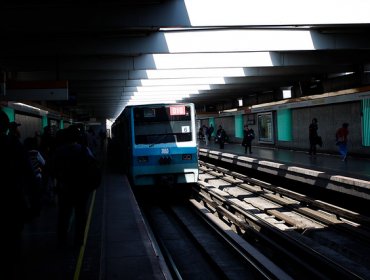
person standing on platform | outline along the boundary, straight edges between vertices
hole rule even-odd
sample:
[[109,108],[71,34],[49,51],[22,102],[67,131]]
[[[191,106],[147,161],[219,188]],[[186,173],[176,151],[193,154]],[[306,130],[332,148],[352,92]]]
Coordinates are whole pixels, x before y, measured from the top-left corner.
[[245,151],[246,155],[249,149],[249,153],[252,154],[251,145],[252,147],[252,142],[255,137],[254,131],[253,129],[248,127],[248,125],[245,125],[244,128],[243,133],[244,133],[243,137],[243,141],[242,144],[245,148]]
[[202,141],[203,137],[203,129],[202,125],[199,129],[198,133],[198,137],[199,141]]
[[[72,217],[74,211],[75,222],[74,247],[76,249],[83,245],[85,230],[87,219],[87,210],[89,197],[93,190],[98,186],[92,187],[89,177],[96,175],[100,170],[91,170],[88,163],[96,160],[89,148],[80,142],[82,133],[77,126],[71,124],[65,131],[63,136],[65,143],[60,146],[56,151],[53,161],[53,173],[57,179],[58,207],[58,214],[57,231],[59,244],[62,246],[67,242],[69,225]],[[95,184],[101,182],[91,182]]]
[[309,144],[310,142],[309,153],[311,155],[316,155],[316,148],[318,136],[318,122],[316,118],[313,118],[311,123],[309,126]]
[[16,136],[7,135],[7,132],[10,127],[9,119],[6,113],[0,107],[0,152],[1,158],[0,162],[1,186],[1,197],[0,208],[2,228],[1,249],[3,257],[0,268],[2,279],[18,279],[20,261],[21,259],[21,240],[24,224],[30,221],[39,214],[39,205],[37,204],[38,198],[35,191],[37,188],[36,182],[32,167],[25,149],[23,145]]
[[226,138],[226,133],[224,129],[223,129],[221,125],[219,125],[216,135],[216,137],[217,137],[220,148],[220,149],[224,149],[224,145]]
[[337,144],[339,148],[339,152],[341,156],[342,161],[346,161],[348,152],[347,144],[348,140],[348,136],[349,132],[348,128],[349,124],[347,123],[343,123],[341,128],[339,128],[336,132],[336,146]]

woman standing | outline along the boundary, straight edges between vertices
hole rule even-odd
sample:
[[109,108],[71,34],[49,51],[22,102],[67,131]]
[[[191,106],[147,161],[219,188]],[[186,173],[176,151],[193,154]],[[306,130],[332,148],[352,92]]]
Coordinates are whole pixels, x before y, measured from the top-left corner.
[[224,149],[224,145],[226,138],[226,133],[224,129],[223,129],[221,125],[219,125],[219,127],[217,131],[216,136],[218,140],[219,146],[220,144],[220,149]]
[[348,136],[349,133],[348,128],[349,124],[347,123],[343,123],[341,128],[338,129],[336,133],[336,143],[339,147],[339,153],[341,154],[342,160],[342,161],[346,161],[348,150],[347,146]]

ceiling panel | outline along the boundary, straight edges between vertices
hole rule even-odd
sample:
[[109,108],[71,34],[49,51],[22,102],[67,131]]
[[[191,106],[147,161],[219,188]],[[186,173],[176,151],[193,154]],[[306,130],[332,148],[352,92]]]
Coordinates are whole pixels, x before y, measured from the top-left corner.
[[[127,99],[133,95],[132,90],[150,76],[150,71],[163,67],[156,75],[178,71],[180,78],[198,77],[199,71],[195,67],[205,67],[209,70],[216,70],[225,67],[240,71],[240,76],[224,73],[224,82],[210,85],[208,90],[200,90],[199,94],[192,95],[183,100],[195,102],[200,111],[207,104],[216,108],[240,98],[258,100],[258,96],[274,95],[281,87],[301,85],[308,88],[306,94],[312,93],[308,87],[317,85],[317,81],[331,83],[330,77],[344,73],[355,73],[359,84],[365,80],[370,63],[370,18],[361,22],[351,22],[348,16],[343,17],[343,23],[334,22],[334,15],[328,14],[328,21],[324,23],[288,25],[268,20],[262,25],[251,24],[248,17],[239,17],[240,25],[226,24],[224,20],[233,15],[225,13],[218,26],[211,18],[202,20],[203,25],[191,21],[196,18],[185,9],[198,1],[169,1],[130,0],[90,1],[30,1],[10,1],[1,3],[0,31],[3,37],[0,46],[0,70],[8,81],[41,81],[68,80],[70,101],[46,102],[46,105],[69,116],[81,115],[104,119],[116,117]],[[285,16],[284,20],[294,22],[294,12]],[[298,7],[290,2],[293,10],[301,13]],[[236,33],[241,35],[231,39],[227,36]],[[249,10],[260,11],[258,5]],[[280,8],[287,8],[283,2],[279,4]],[[208,10],[209,15],[220,13]],[[231,0],[229,12],[238,6],[231,6]],[[203,9],[198,15],[206,16]],[[361,11],[357,18],[365,16]],[[231,58],[238,58],[232,63]],[[165,95],[159,91],[158,96]],[[180,39],[176,44],[175,38]]]

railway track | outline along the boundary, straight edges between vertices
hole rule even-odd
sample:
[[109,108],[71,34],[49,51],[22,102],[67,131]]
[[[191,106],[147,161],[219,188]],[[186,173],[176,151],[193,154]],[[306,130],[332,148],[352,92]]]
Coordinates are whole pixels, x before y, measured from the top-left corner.
[[200,215],[199,211],[206,210],[198,203],[192,200],[191,205],[188,202],[184,203],[166,203],[165,205],[144,203],[141,207],[151,231],[171,274],[174,279],[291,279],[289,275],[287,274],[259,252],[248,244],[236,234],[230,231],[227,225],[213,217],[215,216]]
[[370,241],[369,218],[360,214],[307,196],[290,190],[251,178],[238,173],[200,161],[200,178],[199,183],[194,192],[194,200],[202,205],[211,213],[227,224],[232,229],[275,261],[295,278],[306,279],[314,277],[324,279],[344,278],[349,279],[366,279],[370,273],[370,249]]

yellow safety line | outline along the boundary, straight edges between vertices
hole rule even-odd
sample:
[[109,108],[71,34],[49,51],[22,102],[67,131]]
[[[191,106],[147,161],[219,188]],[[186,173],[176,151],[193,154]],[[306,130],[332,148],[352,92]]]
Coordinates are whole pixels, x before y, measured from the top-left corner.
[[94,190],[91,203],[90,205],[88,217],[85,229],[84,236],[83,244],[82,245],[79,254],[74,275],[74,280],[78,280],[79,278],[80,273],[85,250],[85,246],[87,239],[87,237],[89,230],[92,214],[92,212],[94,204],[96,191]]

